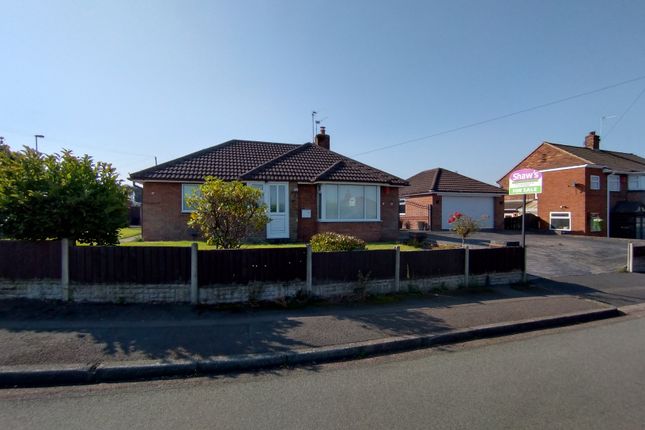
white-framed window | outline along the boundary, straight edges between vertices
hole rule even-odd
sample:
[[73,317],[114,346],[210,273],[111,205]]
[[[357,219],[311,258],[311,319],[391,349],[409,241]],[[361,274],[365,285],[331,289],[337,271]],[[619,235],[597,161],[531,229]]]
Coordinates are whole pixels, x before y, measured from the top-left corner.
[[190,183],[186,183],[182,185],[182,213],[189,213],[194,212],[194,208],[193,208],[188,204],[187,199],[189,197],[202,194],[199,188],[200,184]]
[[619,192],[620,190],[620,176],[616,175],[610,175],[606,178],[608,178],[608,188],[610,192]]
[[633,191],[640,191],[645,190],[645,175],[629,175],[628,178],[628,190]]
[[318,207],[318,216],[320,221],[380,221],[380,187],[373,185],[333,184],[319,184]]
[[594,175],[590,175],[590,189],[593,190],[600,190],[600,176]]
[[399,215],[405,215],[406,213],[406,200],[404,199],[400,199],[399,202]]
[[571,231],[571,212],[550,212],[550,230]]

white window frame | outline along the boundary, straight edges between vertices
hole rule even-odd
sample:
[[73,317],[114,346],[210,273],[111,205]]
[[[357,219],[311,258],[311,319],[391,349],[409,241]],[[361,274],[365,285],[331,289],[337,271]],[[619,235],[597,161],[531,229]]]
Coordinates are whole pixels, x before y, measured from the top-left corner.
[[[374,184],[350,183],[322,183],[318,185],[318,207],[319,205],[318,218],[318,222],[341,222],[345,223],[358,222],[381,222],[380,202],[381,186]],[[326,214],[326,210],[324,190],[324,186],[351,186],[372,187],[376,187],[376,218],[372,219],[365,218],[361,219],[341,219],[337,218],[335,219],[327,218]],[[340,215],[340,193],[337,193],[337,204],[338,212]],[[363,199],[363,214],[367,212],[365,207],[366,199]]]
[[[550,230],[559,231],[571,231],[572,221],[571,212],[550,212],[549,223],[549,228]],[[569,221],[569,227],[567,228],[553,228],[552,225],[552,220],[554,219],[568,219]]]
[[590,189],[593,190],[600,190],[601,188],[600,176],[596,175],[590,175]]
[[199,187],[202,183],[182,183],[181,186],[181,213],[192,213],[196,211],[187,207],[185,198],[186,196],[186,188],[187,186],[191,186],[191,187],[195,186]]
[[620,177],[621,176],[612,174],[613,175],[608,175],[607,178],[608,188],[610,192],[620,192]]
[[628,191],[641,191],[645,190],[645,175],[629,175],[628,182]]

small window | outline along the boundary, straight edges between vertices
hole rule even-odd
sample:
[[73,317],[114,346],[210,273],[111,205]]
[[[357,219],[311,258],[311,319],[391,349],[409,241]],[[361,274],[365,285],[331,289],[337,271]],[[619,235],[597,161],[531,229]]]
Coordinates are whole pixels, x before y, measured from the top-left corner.
[[600,190],[600,177],[596,175],[591,175],[590,178],[590,189],[593,190]]
[[404,199],[400,199],[399,202],[399,214],[401,215],[405,215],[406,211],[406,202]]
[[645,175],[629,175],[628,184],[628,190],[633,191],[638,191],[645,190]]
[[550,230],[568,231],[572,230],[571,229],[571,212],[550,212]]
[[616,175],[609,175],[608,178],[608,187],[610,192],[619,192],[620,190],[620,176]]
[[199,188],[200,184],[182,184],[182,212],[187,213],[194,212],[194,208],[189,205],[187,201],[187,197],[197,196],[201,194],[201,192]]

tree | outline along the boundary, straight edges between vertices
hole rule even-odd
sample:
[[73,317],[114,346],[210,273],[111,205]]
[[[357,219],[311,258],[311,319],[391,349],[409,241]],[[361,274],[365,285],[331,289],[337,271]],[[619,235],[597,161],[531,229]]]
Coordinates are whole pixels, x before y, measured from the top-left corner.
[[462,247],[466,246],[465,245],[465,239],[470,235],[478,231],[479,231],[479,224],[469,216],[464,215],[459,212],[455,212],[448,220],[448,223],[451,224],[451,230],[455,231],[462,239]]
[[228,182],[211,177],[207,177],[205,183],[199,187],[199,192],[188,198],[188,203],[194,210],[188,223],[190,227],[199,229],[209,244],[218,248],[229,249],[236,249],[240,247],[243,239],[253,233],[265,228],[269,220],[266,211],[266,207],[261,201],[262,194],[260,190],[248,186],[238,181],[232,181]]
[[126,190],[121,184],[115,169],[109,163],[95,162],[87,155],[76,157],[71,151],[63,150],[62,154],[47,155],[26,147],[24,151],[9,154],[0,153],[0,229],[6,237],[26,240],[67,239],[84,243],[104,245],[118,243],[118,229],[127,226],[128,214]]

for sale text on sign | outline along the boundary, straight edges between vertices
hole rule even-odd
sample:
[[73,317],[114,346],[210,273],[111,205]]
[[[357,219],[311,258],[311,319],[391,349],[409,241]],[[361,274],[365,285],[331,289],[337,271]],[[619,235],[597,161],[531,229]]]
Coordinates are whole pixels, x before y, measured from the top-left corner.
[[533,169],[523,169],[512,172],[509,178],[509,195],[537,194],[542,192],[542,173]]

